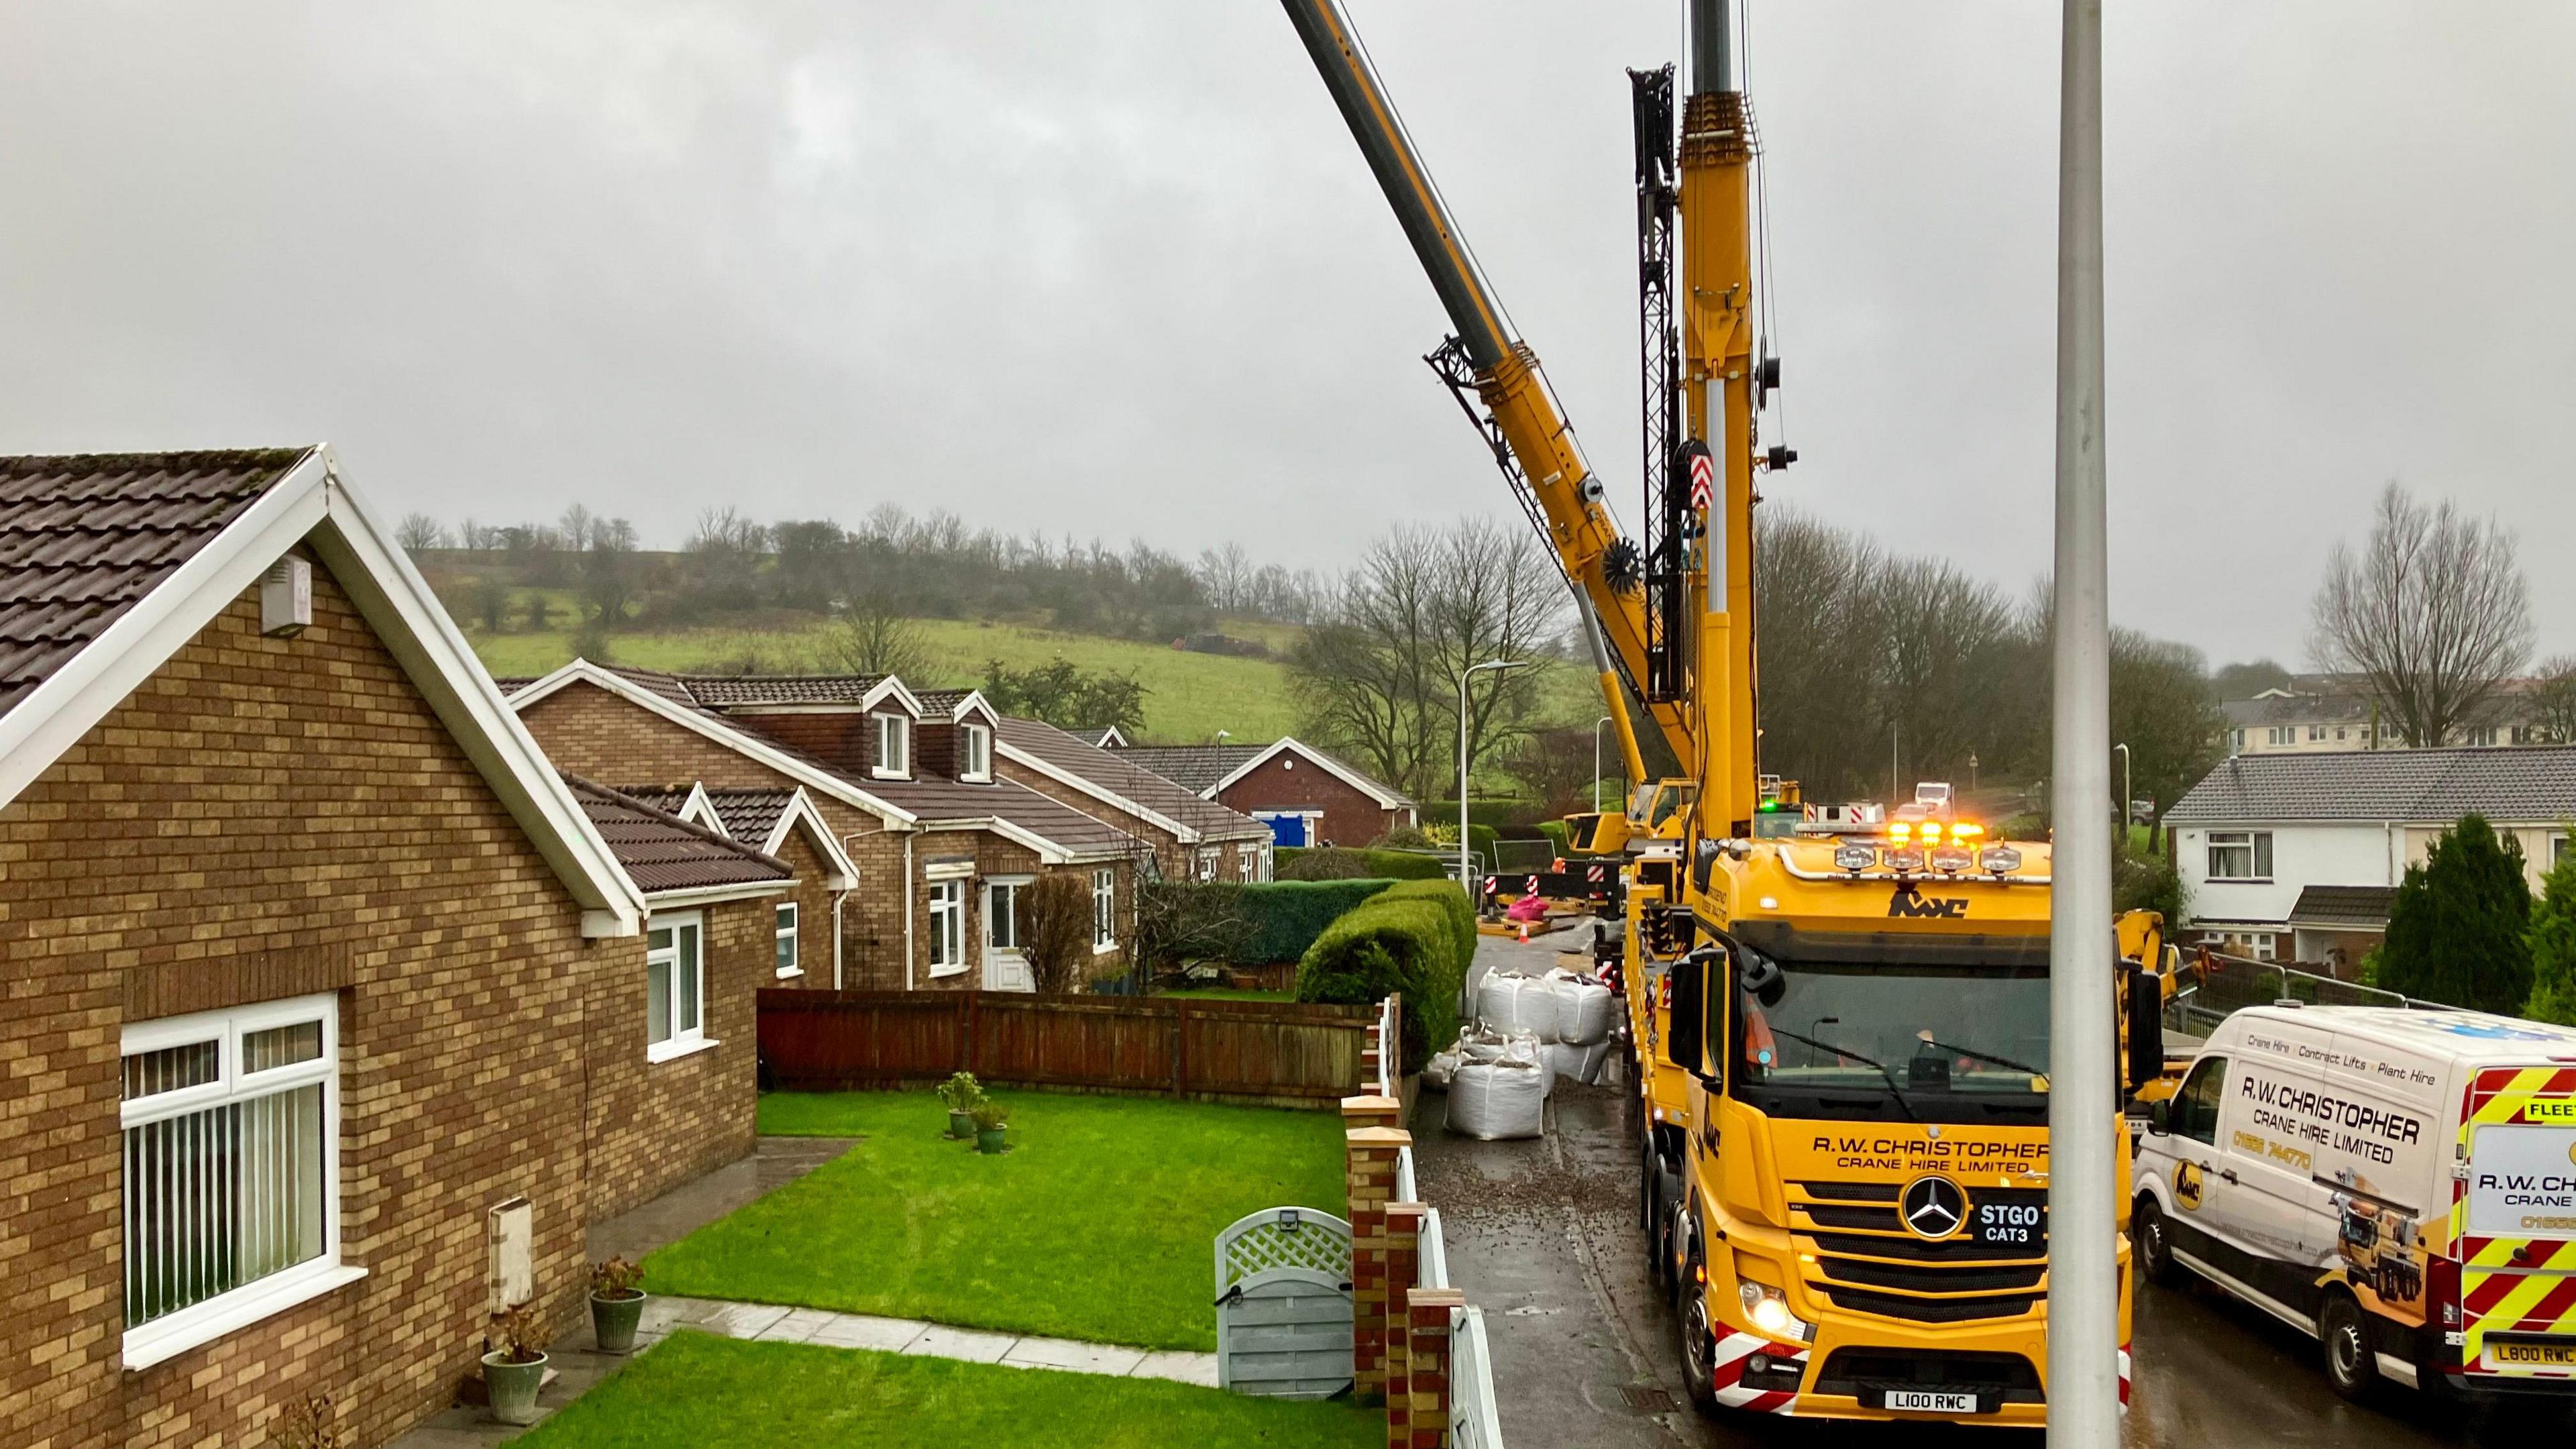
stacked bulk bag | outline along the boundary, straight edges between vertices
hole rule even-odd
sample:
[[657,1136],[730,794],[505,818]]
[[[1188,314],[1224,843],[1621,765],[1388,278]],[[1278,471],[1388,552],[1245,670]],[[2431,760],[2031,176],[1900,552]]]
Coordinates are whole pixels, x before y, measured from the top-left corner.
[[1558,1039],[1560,1000],[1552,980],[1515,972],[1492,972],[1479,984],[1476,995],[1477,1016],[1484,1027],[1507,1035],[1526,1031],[1544,1044]]
[[1546,981],[1557,997],[1557,1041],[1576,1046],[1588,1046],[1607,1040],[1614,1023],[1613,997],[1608,987],[1589,977],[1559,969],[1551,972]]
[[1539,1137],[1543,1132],[1545,1102],[1551,1074],[1539,1060],[1540,1046],[1529,1035],[1515,1036],[1486,1060],[1465,1056],[1449,1084],[1448,1129],[1483,1141]]

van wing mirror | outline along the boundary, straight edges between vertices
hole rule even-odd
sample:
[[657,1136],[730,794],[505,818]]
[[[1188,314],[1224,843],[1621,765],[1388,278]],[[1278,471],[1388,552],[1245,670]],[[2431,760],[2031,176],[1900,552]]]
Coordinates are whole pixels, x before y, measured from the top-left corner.
[[1693,951],[1676,961],[1668,968],[1670,1006],[1664,1040],[1665,1058],[1671,1063],[1695,1074],[1703,1071],[1705,1010],[1708,968],[1713,952]]
[[2171,1135],[2171,1099],[2159,1099],[2149,1104],[2147,1111],[2147,1128],[2152,1135],[2161,1136]]

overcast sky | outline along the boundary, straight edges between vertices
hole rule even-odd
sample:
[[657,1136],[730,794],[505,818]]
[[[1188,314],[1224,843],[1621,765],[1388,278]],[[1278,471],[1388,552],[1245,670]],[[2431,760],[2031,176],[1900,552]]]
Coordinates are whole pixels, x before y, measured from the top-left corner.
[[[1284,563],[1333,566],[1385,521],[1509,507],[1492,467],[1422,363],[1445,322],[1284,16],[1267,0],[897,3],[148,4],[0,0],[0,445],[11,453],[328,440],[381,507],[494,520],[549,516],[576,499],[675,545],[704,506],[854,520],[885,500],[1001,526],[1196,548],[1231,538]],[[2109,405],[2115,616],[2227,658],[2299,657],[2322,557],[2389,477],[2499,517],[2520,534],[2545,650],[2576,648],[2576,485],[2576,6],[2114,2],[2106,25]],[[2057,5],[1762,2],[1754,7],[1751,81],[1766,146],[1788,439],[1804,457],[1770,495],[2021,589],[2049,558]],[[1632,519],[1638,464],[1627,67],[1679,56],[1679,0],[1348,0],[1466,234]]]

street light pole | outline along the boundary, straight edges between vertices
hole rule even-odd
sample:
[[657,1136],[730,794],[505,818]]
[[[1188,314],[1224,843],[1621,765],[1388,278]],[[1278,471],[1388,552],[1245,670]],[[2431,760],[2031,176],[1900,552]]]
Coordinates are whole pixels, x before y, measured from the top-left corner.
[[2122,829],[2119,839],[2125,847],[2127,841],[2127,830],[2133,822],[2133,808],[2132,759],[2129,745],[2125,741],[2114,744],[2114,748],[2122,759],[2122,793],[2117,805],[2117,812]]
[[1459,685],[1459,881],[1473,905],[1477,898],[1470,857],[1468,788],[1470,763],[1468,751],[1468,707],[1469,685],[1475,673],[1487,670],[1502,670],[1518,666],[1520,662],[1496,659],[1473,665],[1461,673]]
[[1595,766],[1593,774],[1592,800],[1596,814],[1603,810],[1599,792],[1599,782],[1603,774],[1603,741],[1602,728],[1614,721],[1612,716],[1604,714],[1596,720],[1595,741]]
[[2097,831],[2110,791],[2104,370],[2100,0],[2063,0],[2055,488],[2053,759],[2055,830],[2051,891],[2051,1051],[2047,1362],[2050,1449],[2116,1449],[2120,1442],[2116,1157],[2126,1146],[2116,1115],[2112,974],[2111,843]]

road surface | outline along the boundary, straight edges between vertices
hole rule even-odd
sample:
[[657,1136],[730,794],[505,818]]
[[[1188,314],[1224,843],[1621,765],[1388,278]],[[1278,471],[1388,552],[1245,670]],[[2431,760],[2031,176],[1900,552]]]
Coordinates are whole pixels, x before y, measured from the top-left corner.
[[[1443,1132],[1444,1096],[1425,1092],[1413,1120],[1420,1191],[1442,1213],[1451,1278],[1485,1313],[1505,1433],[1516,1447],[1578,1445],[1608,1449],[1770,1445],[2039,1445],[2037,1433],[1924,1426],[1825,1426],[1817,1421],[1707,1422],[1681,1396],[1673,1314],[1651,1287],[1635,1221],[1634,1098],[1626,1089],[1561,1083],[1549,1106],[1549,1133],[1538,1141],[1482,1143]],[[2129,1449],[2294,1449],[2303,1446],[2427,1449],[2437,1445],[2568,1443],[2564,1418],[2541,1427],[2526,1419],[2478,1423],[2397,1390],[2379,1407],[2347,1406],[2327,1388],[2311,1341],[2207,1290],[2178,1292],[2140,1286],[2133,1328],[2133,1404],[2124,1435]],[[1530,945],[1486,939],[1476,968],[1553,966],[1560,936]]]

